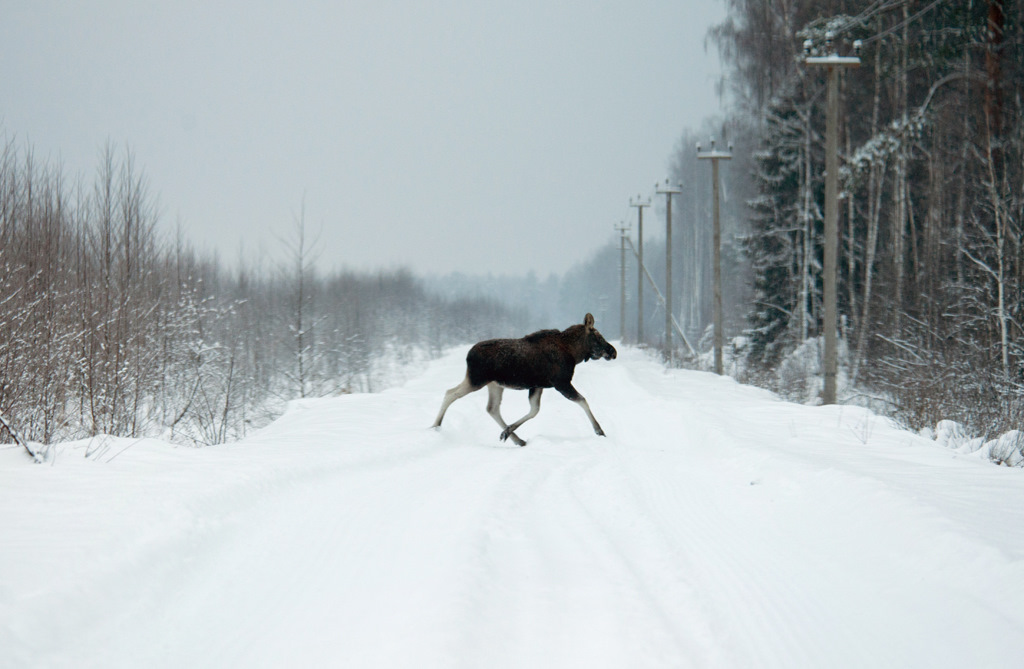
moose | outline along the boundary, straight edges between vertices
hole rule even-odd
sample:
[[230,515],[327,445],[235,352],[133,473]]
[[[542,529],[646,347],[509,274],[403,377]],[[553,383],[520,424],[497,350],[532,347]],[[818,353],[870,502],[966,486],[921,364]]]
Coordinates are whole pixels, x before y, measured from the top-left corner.
[[[527,443],[515,434],[515,430],[538,414],[543,388],[554,388],[583,409],[597,435],[604,436],[604,432],[592,413],[586,400],[571,384],[576,364],[593,359],[614,359],[617,355],[616,349],[606,341],[594,326],[594,317],[588,312],[582,324],[573,325],[562,331],[555,329],[541,330],[518,339],[498,339],[482,341],[474,345],[467,354],[467,372],[463,381],[446,392],[433,428],[439,428],[447,409],[454,401],[486,386],[489,392],[486,412],[502,427],[501,442],[510,439],[520,447]],[[504,388],[529,390],[529,413],[509,426],[502,418],[499,409]]]

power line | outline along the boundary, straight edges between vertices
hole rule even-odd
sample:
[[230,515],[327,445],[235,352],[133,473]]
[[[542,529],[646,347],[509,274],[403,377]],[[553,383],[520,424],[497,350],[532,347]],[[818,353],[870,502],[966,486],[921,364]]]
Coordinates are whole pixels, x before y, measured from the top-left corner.
[[[866,25],[868,20],[881,13],[893,10],[903,5],[906,0],[878,0],[866,8],[858,15],[849,18],[842,24],[831,28],[832,32],[837,35],[846,32],[855,25]],[[934,0],[931,3],[911,16],[897,24],[877,34],[862,40],[862,44],[866,45],[879,40],[895,32],[929,12],[946,0]]]
[[880,33],[863,40],[862,44],[866,45],[883,38],[911,23],[933,9],[946,0],[934,0],[933,2],[918,12],[899,23],[893,26]]

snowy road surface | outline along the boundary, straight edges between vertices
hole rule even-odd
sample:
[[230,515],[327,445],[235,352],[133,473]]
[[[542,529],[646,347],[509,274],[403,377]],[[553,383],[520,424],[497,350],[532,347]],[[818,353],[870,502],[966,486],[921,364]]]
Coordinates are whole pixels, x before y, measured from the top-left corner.
[[[1024,646],[1024,473],[947,451],[854,407],[802,407],[706,373],[665,370],[629,348],[614,362],[592,362],[577,368],[576,383],[609,436],[596,437],[581,410],[553,392],[545,395],[539,416],[519,429],[527,448],[501,444],[481,391],[453,404],[440,431],[428,430],[445,390],[462,380],[464,349],[435,362],[416,380],[384,393],[296,402],[282,419],[242,443],[201,449],[177,448],[155,441],[111,441],[92,459],[81,457],[86,444],[66,445],[54,464],[36,466],[15,449],[0,450],[0,667],[1021,667]],[[507,420],[527,412],[525,392],[507,392],[503,409]]]

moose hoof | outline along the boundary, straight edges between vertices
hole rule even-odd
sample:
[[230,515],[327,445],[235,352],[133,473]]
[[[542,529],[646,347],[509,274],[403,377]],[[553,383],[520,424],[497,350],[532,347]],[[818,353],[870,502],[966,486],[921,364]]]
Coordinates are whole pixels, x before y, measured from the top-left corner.
[[598,436],[602,436],[602,437],[606,436],[604,432],[601,428],[597,428],[595,431]]
[[521,447],[526,445],[526,442],[520,438],[513,432],[509,429],[505,429],[500,436],[500,440],[504,442],[510,438],[516,445]]

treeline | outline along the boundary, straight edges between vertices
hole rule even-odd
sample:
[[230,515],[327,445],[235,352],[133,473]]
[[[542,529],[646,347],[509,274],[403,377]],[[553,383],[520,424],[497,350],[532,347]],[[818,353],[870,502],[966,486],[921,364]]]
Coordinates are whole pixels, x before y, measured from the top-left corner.
[[0,151],[0,439],[44,443],[102,434],[132,437],[156,435],[199,444],[229,441],[266,422],[291,398],[373,390],[388,379],[384,366],[436,354],[448,345],[519,331],[525,317],[487,299],[441,299],[430,294],[406,270],[364,274],[348,272],[319,273],[303,216],[297,217],[285,239],[289,260],[269,267],[244,261],[228,270],[216,258],[199,254],[182,235],[163,234],[148,185],[130,152],[105,148],[92,184],[68,180],[60,167],[35,160],[32,150],[7,139]]
[[938,419],[955,418],[983,432],[1018,427],[1024,415],[1021,393],[1024,382],[1024,96],[1024,28],[1020,3],[1015,0],[788,0],[727,0],[729,17],[710,32],[727,66],[727,84],[736,107],[728,124],[754,149],[748,231],[740,239],[752,276],[754,294],[747,314],[752,359],[768,370],[803,343],[820,335],[826,81],[823,70],[802,64],[802,43],[808,38],[820,55],[830,31],[839,55],[852,55],[852,41],[862,40],[861,67],[842,71],[840,137],[840,305],[847,401],[858,388],[892,403],[892,411],[914,426],[933,426]]

